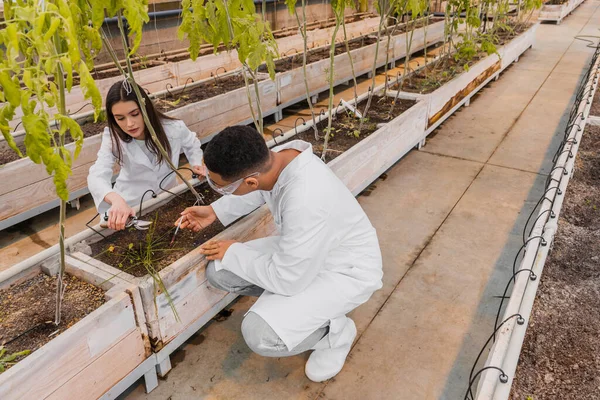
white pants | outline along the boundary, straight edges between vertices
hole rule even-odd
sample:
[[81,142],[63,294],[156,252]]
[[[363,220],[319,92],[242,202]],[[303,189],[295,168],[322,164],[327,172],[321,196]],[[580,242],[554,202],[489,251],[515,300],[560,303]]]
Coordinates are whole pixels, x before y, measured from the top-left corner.
[[[256,313],[250,311],[247,313],[242,322],[241,328],[242,334],[248,346],[257,354],[268,357],[283,357],[296,355],[312,349],[320,340],[328,334],[329,330],[329,323],[327,323],[315,331],[299,344],[290,351],[281,339],[266,321]],[[214,262],[209,262],[206,269],[206,275],[210,284],[218,289],[243,295],[259,297],[265,290],[239,277],[230,271],[224,270],[216,271]]]

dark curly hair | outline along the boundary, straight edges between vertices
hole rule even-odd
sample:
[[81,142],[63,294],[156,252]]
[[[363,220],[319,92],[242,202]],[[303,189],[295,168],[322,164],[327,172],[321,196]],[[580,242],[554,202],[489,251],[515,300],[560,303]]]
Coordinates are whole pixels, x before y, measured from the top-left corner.
[[209,171],[219,174],[224,179],[228,181],[233,181],[255,172],[263,172],[270,164],[270,152],[262,135],[258,133],[255,129],[245,126],[232,126],[226,128],[216,135],[208,144],[204,152],[204,162]]

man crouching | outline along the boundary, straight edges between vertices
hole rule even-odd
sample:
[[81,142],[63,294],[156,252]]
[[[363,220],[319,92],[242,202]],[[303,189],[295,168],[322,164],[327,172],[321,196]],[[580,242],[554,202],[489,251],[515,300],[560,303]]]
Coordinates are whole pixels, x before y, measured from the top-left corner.
[[209,241],[202,246],[202,253],[211,261],[207,267],[207,279],[214,287],[243,295],[261,296],[244,317],[241,328],[245,341],[254,352],[267,357],[286,357],[313,350],[305,366],[305,373],[311,381],[320,382],[332,378],[341,371],[357,333],[355,323],[345,315],[368,300],[374,291],[382,287],[382,259],[375,229],[353,195],[333,172],[313,153],[311,144],[298,139],[269,150],[262,136],[250,127],[234,126],[225,129],[213,138],[204,152],[207,180],[213,189],[225,196],[209,205],[187,208],[182,214],[181,227],[198,231],[218,219],[226,226],[266,203],[272,214],[280,235],[241,243],[233,241]]

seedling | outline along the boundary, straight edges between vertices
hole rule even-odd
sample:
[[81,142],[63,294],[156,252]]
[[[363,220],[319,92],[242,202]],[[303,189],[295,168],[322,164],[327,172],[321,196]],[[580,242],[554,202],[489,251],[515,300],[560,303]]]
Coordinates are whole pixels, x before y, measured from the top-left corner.
[[0,373],[2,373],[11,366],[16,364],[18,358],[26,356],[32,352],[30,350],[26,350],[14,353],[7,355],[7,351],[4,346],[0,346]]

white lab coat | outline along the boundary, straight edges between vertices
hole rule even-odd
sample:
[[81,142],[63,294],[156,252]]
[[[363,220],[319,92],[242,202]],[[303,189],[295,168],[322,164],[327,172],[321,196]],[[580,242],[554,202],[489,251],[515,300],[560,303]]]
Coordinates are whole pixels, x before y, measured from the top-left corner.
[[277,147],[272,150],[279,151],[291,148],[302,152],[282,171],[272,191],[256,191],[243,196],[225,196],[211,204],[218,218],[225,226],[267,202],[281,235],[231,245],[223,258],[215,267],[229,270],[242,278],[266,290],[250,310],[262,317],[274,330],[290,350],[316,330],[330,320],[330,341],[333,346],[345,323],[345,314],[368,300],[374,291],[382,287],[382,258],[375,230],[358,202],[337,176],[313,153],[309,143],[297,140]]
[[[89,171],[88,180],[88,187],[93,198],[97,209],[100,214],[109,210],[110,204],[104,201],[104,197],[110,192],[117,192],[131,206],[139,205],[142,195],[150,188],[158,194],[162,191],[159,186],[161,180],[172,171],[166,162],[157,165],[149,159],[137,143],[133,141],[126,143],[121,140],[123,159],[119,174],[113,189],[111,179],[113,175],[113,168],[117,160],[113,152],[112,139],[107,126],[102,135],[102,143],[96,161]],[[191,165],[201,165],[202,155],[201,144],[194,133],[189,130],[183,121],[177,120],[163,120],[163,127],[171,147],[171,159],[174,165],[178,166],[180,153],[183,151]],[[161,186],[166,189],[173,187],[176,183],[176,176],[174,172]],[[151,198],[149,193],[146,198]]]

